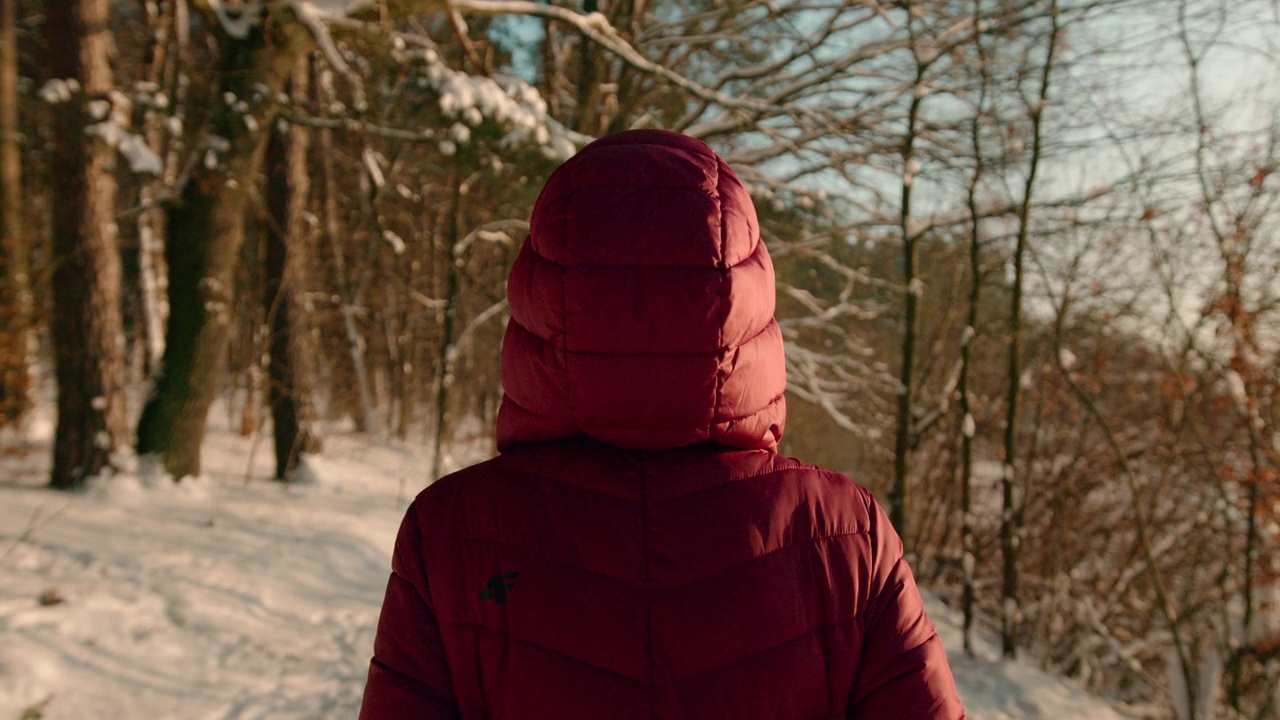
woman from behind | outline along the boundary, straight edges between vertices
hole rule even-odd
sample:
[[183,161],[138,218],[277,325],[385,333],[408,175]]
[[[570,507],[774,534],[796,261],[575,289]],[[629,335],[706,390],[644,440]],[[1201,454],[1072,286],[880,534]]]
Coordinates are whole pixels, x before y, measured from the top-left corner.
[[774,273],[747,190],[723,160],[697,140],[663,130],[626,131],[594,142],[552,174],[535,205],[530,232],[509,275],[511,317],[502,352],[504,397],[497,424],[498,457],[438,480],[417,497],[400,527],[361,714],[366,720],[455,718],[500,720],[647,719],[680,720],[960,720],[964,715],[944,653],[890,523],[870,493],[845,476],[776,454],[785,423],[784,342],[774,317]]

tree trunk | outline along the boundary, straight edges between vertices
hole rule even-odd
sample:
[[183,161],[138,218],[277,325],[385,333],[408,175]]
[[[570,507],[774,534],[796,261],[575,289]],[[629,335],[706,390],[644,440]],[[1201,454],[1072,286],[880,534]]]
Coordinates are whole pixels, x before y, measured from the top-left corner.
[[[314,450],[310,427],[314,414],[309,398],[311,374],[307,356],[301,347],[306,336],[306,316],[300,297],[305,288],[305,262],[309,254],[306,246],[310,233],[305,217],[310,188],[307,166],[309,135],[305,127],[295,123],[286,132],[272,131],[266,152],[266,204],[270,217],[266,225],[266,243],[264,299],[270,332],[268,376],[268,400],[272,413],[277,480],[285,481],[295,467],[302,452]],[[295,99],[305,98],[308,85],[309,61],[303,56],[291,77],[291,93]]]
[[53,330],[58,388],[58,413],[51,486],[70,490],[111,465],[112,452],[126,440],[124,338],[120,308],[121,264],[117,246],[115,212],[114,150],[86,133],[89,100],[103,100],[113,87],[109,56],[111,39],[107,25],[109,0],[76,0],[46,4],[45,38],[48,55],[45,63],[52,77],[78,80],[83,92],[74,97],[71,105],[52,113],[58,172],[52,173],[53,192],[59,207],[54,215]]
[[15,29],[16,20],[15,5],[17,0],[0,0],[0,428],[20,422],[31,406],[31,375],[28,361],[31,339],[30,331],[32,307],[28,269],[28,247],[23,224],[22,169],[22,137],[19,123],[17,81],[18,75],[18,56]]
[[169,315],[166,330],[166,345],[160,375],[138,423],[138,452],[162,455],[165,469],[176,479],[200,473],[200,452],[208,411],[215,396],[229,341],[230,314],[233,308],[234,270],[244,235],[243,221],[250,190],[259,171],[273,117],[271,101],[284,84],[305,47],[303,29],[290,20],[268,16],[243,39],[222,37],[217,101],[210,122],[210,138],[221,138],[221,150],[216,140],[184,186],[178,202],[168,213],[169,236],[184,240],[166,244],[165,255],[169,268]]
[[[973,345],[978,325],[982,285],[981,268],[981,220],[978,204],[978,194],[986,167],[981,139],[990,78],[986,52],[980,31],[974,35],[975,48],[979,59],[980,91],[970,125],[970,140],[974,155],[974,169],[967,188],[967,200],[969,216],[969,269],[970,281],[966,327],[963,332],[961,369],[958,385],[962,424],[961,493],[962,607],[963,649],[971,658],[974,654],[973,631],[975,616],[976,585],[975,578],[977,550],[973,519],[972,485],[974,440],[977,432],[970,386],[970,375],[973,363]],[[981,14],[980,1],[974,0],[975,21]]]
[[1042,126],[1043,115],[1048,99],[1059,32],[1056,0],[1050,7],[1051,29],[1047,44],[1045,61],[1041,67],[1037,99],[1029,109],[1032,132],[1032,145],[1019,213],[1013,261],[1013,284],[1010,295],[1009,338],[1007,353],[1007,395],[1003,466],[1001,475],[1002,505],[1000,532],[1002,559],[1002,593],[1001,634],[1002,656],[1012,659],[1016,656],[1019,606],[1017,559],[1020,525],[1013,495],[1017,455],[1021,376],[1022,306],[1024,283],[1024,258],[1029,235],[1035,183],[1043,149]]
[[[914,402],[914,369],[920,290],[916,270],[918,255],[918,240],[911,225],[911,208],[913,180],[918,170],[914,146],[923,94],[914,92],[908,112],[906,133],[902,148],[902,157],[904,165],[899,222],[903,245],[904,301],[904,327],[901,346],[900,384],[898,400],[893,482],[888,494],[890,520],[906,545],[909,541],[907,531],[908,483],[914,426],[913,408]],[[921,86],[927,66],[917,61],[915,84]]]
[[[358,412],[351,413],[358,431],[376,433],[379,426],[364,359],[364,343],[355,320],[355,294],[347,274],[338,209],[338,188],[333,159],[334,148],[331,129],[320,129],[321,163],[324,179],[324,232],[332,248],[335,280],[351,366],[360,405]],[[327,108],[334,99],[331,73],[327,70],[319,72],[319,100],[322,108]]]
[[[141,292],[142,336],[145,350],[142,371],[147,380],[158,374],[165,346],[164,330],[168,309],[164,294],[167,283],[167,268],[164,261],[164,247],[167,234],[165,209],[162,204],[164,189],[176,184],[181,161],[181,137],[169,133],[162,109],[148,109],[144,121],[145,138],[152,151],[165,159],[163,176],[145,182],[140,192],[140,200],[145,209],[138,221],[138,273]],[[170,1],[148,6],[152,30],[147,79],[158,87],[169,87],[172,107],[183,107],[185,93],[181,68],[186,48],[186,12],[183,0]]]
[[436,371],[435,421],[433,431],[433,456],[430,478],[432,482],[439,479],[443,471],[443,453],[450,419],[448,409],[450,400],[449,392],[452,381],[456,351],[453,338],[457,310],[459,283],[459,258],[457,253],[462,196],[461,185],[461,174],[456,164],[450,167],[446,184],[451,190],[451,199],[442,209],[436,224],[439,240],[440,256],[444,259],[445,269],[444,287],[446,304],[441,319],[441,342]]

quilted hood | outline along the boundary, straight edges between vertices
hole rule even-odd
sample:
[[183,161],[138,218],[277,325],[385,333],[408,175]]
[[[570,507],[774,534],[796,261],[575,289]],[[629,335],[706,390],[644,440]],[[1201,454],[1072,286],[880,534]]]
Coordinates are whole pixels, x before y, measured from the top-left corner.
[[695,139],[666,131],[640,130],[614,134],[591,144],[551,174],[534,207],[530,230],[507,280],[511,317],[502,346],[503,399],[497,422],[498,448],[583,435],[626,449],[669,449],[708,441],[745,449],[775,448],[785,426],[785,368],[782,336],[775,319],[774,272],[749,195],[738,177],[714,151]]

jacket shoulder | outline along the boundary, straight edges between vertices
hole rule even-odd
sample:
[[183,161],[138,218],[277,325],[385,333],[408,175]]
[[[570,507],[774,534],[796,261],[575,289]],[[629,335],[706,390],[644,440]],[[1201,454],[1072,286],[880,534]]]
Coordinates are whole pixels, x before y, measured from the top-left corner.
[[790,457],[774,454],[772,464],[765,472],[777,479],[796,486],[803,495],[818,506],[834,510],[838,509],[857,520],[858,530],[865,530],[876,512],[877,502],[869,490],[846,474]]

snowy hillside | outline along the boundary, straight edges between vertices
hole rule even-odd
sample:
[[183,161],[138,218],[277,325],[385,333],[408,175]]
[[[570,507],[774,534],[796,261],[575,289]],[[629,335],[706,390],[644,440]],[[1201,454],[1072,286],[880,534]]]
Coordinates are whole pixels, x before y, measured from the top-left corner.
[[[329,436],[326,455],[309,463],[310,483],[284,488],[268,481],[271,452],[264,442],[255,454],[251,441],[216,429],[206,446],[206,475],[200,482],[176,486],[123,476],[75,497],[43,490],[47,441],[0,442],[0,720],[16,720],[35,707],[49,718],[352,718],[358,708],[394,534],[408,498],[417,492],[426,462],[416,451],[370,445],[361,437]],[[1114,720],[1121,717],[1100,701],[1032,669],[998,664],[992,647],[984,647],[977,660],[962,659],[958,629],[949,610],[933,600],[929,606],[948,647],[970,717],[980,720],[1031,718]]]

